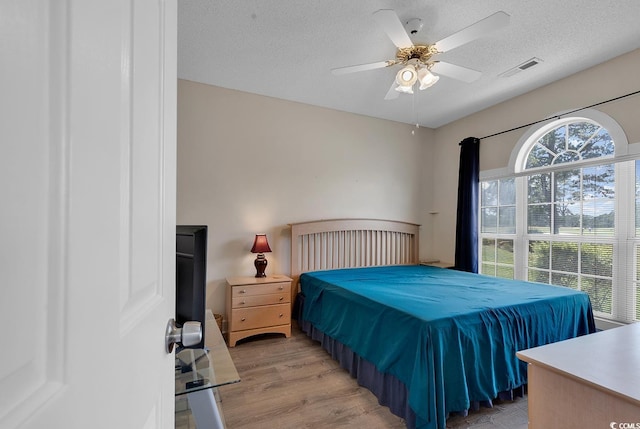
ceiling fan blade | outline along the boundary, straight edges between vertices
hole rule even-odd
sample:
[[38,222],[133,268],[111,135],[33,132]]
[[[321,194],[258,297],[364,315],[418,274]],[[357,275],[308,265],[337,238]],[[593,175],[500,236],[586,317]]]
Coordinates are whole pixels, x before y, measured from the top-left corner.
[[446,52],[483,36],[493,31],[507,26],[511,16],[502,11],[499,11],[439,41],[435,43],[435,45],[439,52]]
[[388,91],[384,98],[384,100],[390,100],[398,98],[400,94],[399,92],[394,89],[398,86],[397,85],[395,81],[394,81]]
[[365,64],[357,65],[335,68],[331,70],[332,74],[339,75],[356,72],[376,69],[386,67],[392,64],[388,61],[382,61],[380,62],[371,63]]
[[435,62],[431,69],[432,72],[441,75],[445,76],[468,83],[470,83],[476,80],[481,77],[482,73],[478,71],[464,67],[445,62]]
[[373,13],[374,18],[386,33],[393,43],[399,48],[404,48],[414,46],[402,23],[394,10],[382,9]]

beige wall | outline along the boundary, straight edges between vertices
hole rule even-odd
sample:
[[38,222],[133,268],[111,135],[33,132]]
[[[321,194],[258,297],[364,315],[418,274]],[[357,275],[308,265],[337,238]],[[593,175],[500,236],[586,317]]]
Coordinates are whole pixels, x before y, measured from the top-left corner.
[[[255,275],[253,264],[255,256],[249,252],[255,233],[266,232],[273,252],[268,255],[267,274],[288,274],[290,262],[289,223],[326,218],[357,217],[400,220],[420,223],[431,194],[430,165],[433,158],[429,153],[433,131],[402,124],[185,81],[178,81],[178,155],[177,220],[178,224],[205,224],[209,226],[207,301],[214,312],[224,312],[225,276]],[[429,227],[421,229],[421,242],[431,242]]]
[[[543,119],[555,113],[583,107],[640,90],[640,49],[538,89],[436,129],[431,154],[434,158],[432,177],[437,182],[426,212],[438,212],[430,216],[433,223],[423,220],[433,231],[433,243],[439,244],[427,250],[431,256],[443,260],[452,261],[455,253],[455,230],[459,147],[458,143],[466,137],[473,136],[479,138]],[[506,168],[513,148],[528,128],[523,129],[480,141],[480,171]],[[640,94],[594,108],[609,115],[621,125],[630,143],[640,143]],[[517,79],[517,75],[509,79]]]

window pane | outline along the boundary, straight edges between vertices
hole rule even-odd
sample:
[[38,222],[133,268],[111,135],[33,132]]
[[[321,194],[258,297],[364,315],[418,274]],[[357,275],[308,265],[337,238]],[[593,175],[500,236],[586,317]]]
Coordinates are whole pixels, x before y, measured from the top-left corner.
[[528,176],[528,204],[541,203],[547,203],[551,202],[551,175],[547,173],[543,174]]
[[497,262],[503,264],[507,264],[514,265],[514,240],[498,240],[497,245]]
[[542,283],[549,284],[549,272],[547,271],[543,271],[531,269],[529,269],[528,272],[528,281],[537,282]]
[[572,170],[555,172],[553,178],[554,178],[555,192],[554,201],[563,203],[576,202],[580,200],[580,169]]
[[513,267],[501,266],[497,266],[496,276],[498,277],[510,279],[514,279],[514,269]]
[[515,234],[515,225],[516,207],[499,207],[499,223],[498,232],[506,234]]
[[609,244],[604,244],[584,243],[581,248],[581,272],[584,274],[594,275],[606,277],[612,277],[613,269],[613,245]]
[[543,146],[539,144],[535,144],[532,148],[527,158],[526,169],[534,168],[539,167],[548,166],[552,164],[555,154],[546,150]]
[[493,239],[483,238],[482,243],[482,262],[495,262],[495,240]]
[[640,238],[640,160],[635,160],[635,197],[636,201],[635,206],[635,227],[636,231],[635,236]]
[[549,247],[550,243],[547,241],[529,241],[529,245],[528,264],[529,267],[547,269],[549,268],[549,262],[550,256]]
[[578,290],[578,276],[576,275],[557,273],[552,272],[551,277],[552,275],[551,284],[559,286],[562,286]]
[[543,204],[541,205],[529,205],[527,211],[527,220],[528,226],[527,230],[529,234],[550,234],[551,230],[551,204]]
[[498,185],[498,181],[482,181],[481,184],[481,206],[496,206],[497,204]]
[[561,271],[574,273],[578,273],[578,243],[564,242],[552,242],[551,247],[551,263],[552,261],[551,269],[555,271]]
[[611,314],[612,310],[612,281],[609,279],[605,279],[585,277],[582,281],[582,290],[586,292],[589,296],[592,304],[593,310],[605,313]]
[[615,221],[614,200],[608,200],[598,199],[596,200],[585,201],[583,209],[583,234],[588,235],[594,235],[613,236],[615,233]]
[[602,198],[608,198],[613,199],[615,196],[615,170],[614,165],[609,164],[592,167],[583,168],[583,199],[586,200]]
[[499,205],[515,205],[516,201],[515,178],[500,180],[499,199]]
[[635,260],[636,258],[635,271],[636,275],[635,276],[636,281],[640,281],[640,246],[636,246],[635,251]]
[[567,204],[557,203],[555,206],[554,234],[573,235],[579,235],[581,231],[580,226],[580,204],[578,203]]
[[635,320],[640,321],[640,286],[638,286],[635,291],[636,303],[636,309]]
[[634,291],[635,289],[635,298],[636,302],[635,313],[635,320],[640,320],[640,261],[640,246],[636,245],[635,248],[635,275],[634,277],[636,281]]
[[636,221],[635,225],[636,225],[635,231],[635,235],[636,237],[640,237],[640,201],[636,201],[635,210],[635,217]]
[[482,274],[483,274],[491,276],[495,276],[495,265],[493,264],[482,263]]
[[572,150],[576,150],[583,149],[583,144],[589,140],[594,134],[594,133],[600,129],[598,125],[586,122],[577,123],[569,124],[568,128],[569,132],[568,141],[568,148]]
[[585,149],[583,150],[582,155],[584,159],[590,159],[607,156],[613,156],[615,150],[614,143],[609,133],[605,129],[601,129],[587,144]]
[[497,208],[493,207],[494,208],[483,208],[481,211],[481,233],[493,233],[497,232]]
[[545,147],[552,152],[557,154],[565,150],[566,146],[566,141],[567,137],[566,132],[566,126],[563,126],[551,131],[538,140],[538,143]]
[[561,153],[554,159],[553,163],[556,164],[565,164],[574,162],[582,160],[579,154],[579,153],[572,151],[566,151]]
[[515,234],[516,212],[515,178],[481,182],[481,225],[482,239],[480,272],[486,275],[513,278],[514,268],[514,252],[512,239],[497,239],[491,236],[496,233],[509,234]]

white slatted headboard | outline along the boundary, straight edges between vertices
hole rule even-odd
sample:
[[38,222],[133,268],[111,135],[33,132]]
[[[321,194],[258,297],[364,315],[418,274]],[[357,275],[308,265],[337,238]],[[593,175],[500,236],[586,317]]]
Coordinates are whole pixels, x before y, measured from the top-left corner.
[[297,287],[299,275],[305,272],[342,268],[390,265],[400,265],[417,264],[419,257],[419,225],[405,222],[370,219],[332,219],[291,224],[292,231],[291,240],[291,275]]

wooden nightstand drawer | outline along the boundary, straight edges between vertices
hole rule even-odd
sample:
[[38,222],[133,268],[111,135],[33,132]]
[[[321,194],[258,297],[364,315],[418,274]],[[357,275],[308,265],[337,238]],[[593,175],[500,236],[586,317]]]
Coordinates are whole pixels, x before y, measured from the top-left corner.
[[250,285],[240,285],[232,287],[232,298],[259,295],[282,293],[290,295],[291,281],[286,282],[269,283]]
[[231,331],[244,330],[265,327],[290,324],[290,304],[280,304],[276,305],[263,306],[248,308],[232,309],[231,327]]
[[279,294],[258,295],[248,296],[244,296],[236,297],[232,298],[232,309],[239,308],[267,305],[276,304],[282,304],[290,302],[290,292],[284,292]]

